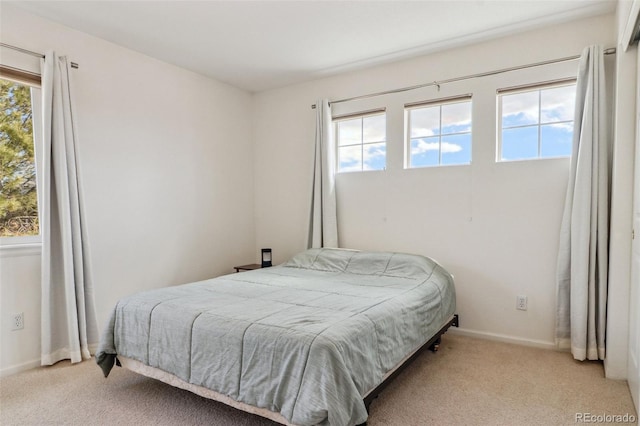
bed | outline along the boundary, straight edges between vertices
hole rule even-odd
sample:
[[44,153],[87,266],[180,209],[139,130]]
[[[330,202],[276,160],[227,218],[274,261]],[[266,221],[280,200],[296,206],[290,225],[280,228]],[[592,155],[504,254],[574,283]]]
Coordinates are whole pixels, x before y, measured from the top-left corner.
[[96,360],[106,378],[115,364],[284,424],[309,425],[352,425],[366,423],[368,406],[385,384],[424,348],[432,346],[450,325],[457,325],[453,277],[434,260],[419,255],[334,249],[309,249],[278,266],[233,274],[195,283],[143,292],[120,300],[113,310],[97,351]]

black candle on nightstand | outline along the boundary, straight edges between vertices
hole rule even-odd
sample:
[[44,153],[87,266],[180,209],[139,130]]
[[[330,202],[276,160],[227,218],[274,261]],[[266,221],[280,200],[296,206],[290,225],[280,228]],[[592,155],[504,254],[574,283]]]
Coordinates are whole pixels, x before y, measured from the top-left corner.
[[261,248],[262,254],[262,260],[261,265],[263,268],[272,266],[272,249],[270,248],[263,248],[262,250]]

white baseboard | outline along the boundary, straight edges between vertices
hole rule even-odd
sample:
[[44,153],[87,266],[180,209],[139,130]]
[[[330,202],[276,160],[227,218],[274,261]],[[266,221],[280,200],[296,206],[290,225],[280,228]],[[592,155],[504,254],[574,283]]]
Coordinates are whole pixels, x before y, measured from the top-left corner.
[[447,332],[448,333],[477,338],[482,339],[514,344],[545,349],[557,350],[555,343],[539,340],[529,339],[518,337],[505,335],[474,330],[462,328],[450,327]]
[[39,367],[41,364],[41,359],[36,359],[34,360],[17,365],[11,366],[0,370],[0,377],[5,377],[35,368]]

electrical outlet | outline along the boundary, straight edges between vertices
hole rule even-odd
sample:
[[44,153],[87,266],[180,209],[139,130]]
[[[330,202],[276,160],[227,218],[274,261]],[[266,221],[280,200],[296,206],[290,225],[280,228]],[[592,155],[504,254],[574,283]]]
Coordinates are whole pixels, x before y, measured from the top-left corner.
[[24,313],[17,313],[12,316],[12,330],[20,330],[24,328]]
[[516,299],[516,309],[526,311],[527,309],[527,296],[522,295],[518,295]]

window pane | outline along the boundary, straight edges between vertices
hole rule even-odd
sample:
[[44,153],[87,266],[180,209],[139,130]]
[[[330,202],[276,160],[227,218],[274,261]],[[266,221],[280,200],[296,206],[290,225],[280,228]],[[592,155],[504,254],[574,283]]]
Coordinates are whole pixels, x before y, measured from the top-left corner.
[[373,115],[366,115],[334,122],[337,141],[337,172],[344,172],[370,170],[386,170],[386,113],[377,113]]
[[502,128],[507,127],[534,124],[538,123],[538,110],[539,90],[529,92],[501,95],[502,109]]
[[541,90],[541,123],[547,123],[552,122],[573,120],[574,115],[575,95],[576,85],[569,86],[564,86]]
[[358,145],[354,146],[347,146],[338,148],[338,169],[340,172],[357,171],[362,170],[362,145]]
[[502,130],[502,151],[501,160],[508,160],[529,159],[538,157],[538,126],[531,126],[533,127],[527,127]]
[[346,145],[350,145],[359,144],[362,142],[362,120],[363,119],[359,118],[348,120],[338,121],[338,146]]
[[509,160],[554,157],[565,157],[571,155],[571,151],[576,85],[571,84],[562,86],[550,86],[533,89],[526,92],[498,96],[503,108],[502,123],[502,143],[500,156],[501,160]]
[[29,86],[0,79],[0,101],[2,108],[0,115],[0,169],[3,173],[0,177],[0,237],[39,235],[37,202],[36,179],[33,132],[31,90]]
[[441,164],[445,165],[466,164],[470,164],[471,160],[471,134],[461,134],[463,135],[442,136],[441,145],[441,158],[442,156]]
[[573,122],[566,123],[545,125],[541,126],[541,157],[554,157],[571,156],[572,148]]
[[411,126],[410,133],[411,138],[429,137],[440,133],[440,106],[435,106],[433,107],[429,107],[410,110],[410,122]]
[[433,166],[439,164],[439,152],[440,150],[439,137],[433,137],[429,138],[425,138],[411,139],[410,164],[411,167]]
[[471,132],[471,101],[461,102],[442,105],[442,134],[465,132]]
[[364,138],[363,140],[365,143],[370,142],[379,142],[386,141],[386,114],[381,114],[379,115],[371,116],[363,118]]
[[363,146],[363,170],[384,170],[386,167],[386,143],[382,142],[384,143],[367,144]]

